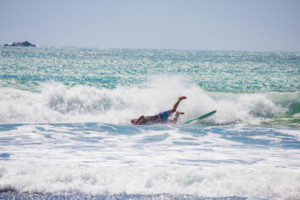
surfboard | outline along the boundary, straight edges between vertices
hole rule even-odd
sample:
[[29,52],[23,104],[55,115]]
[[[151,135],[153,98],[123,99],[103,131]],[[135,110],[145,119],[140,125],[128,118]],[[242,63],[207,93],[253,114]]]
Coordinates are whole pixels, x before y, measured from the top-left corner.
[[210,112],[195,118],[185,121],[184,124],[186,124],[196,120],[201,120],[211,116],[212,115],[216,113],[216,110]]

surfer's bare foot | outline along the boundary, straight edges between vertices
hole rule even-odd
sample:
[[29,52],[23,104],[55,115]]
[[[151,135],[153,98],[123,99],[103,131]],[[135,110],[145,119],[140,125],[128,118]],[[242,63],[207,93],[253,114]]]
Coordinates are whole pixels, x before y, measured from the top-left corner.
[[172,112],[173,113],[176,111],[178,106],[181,101],[181,100],[186,99],[186,96],[180,96],[182,97],[178,97],[178,101],[173,105]]
[[182,96],[177,99],[180,101],[184,99],[188,99],[187,98],[186,96]]

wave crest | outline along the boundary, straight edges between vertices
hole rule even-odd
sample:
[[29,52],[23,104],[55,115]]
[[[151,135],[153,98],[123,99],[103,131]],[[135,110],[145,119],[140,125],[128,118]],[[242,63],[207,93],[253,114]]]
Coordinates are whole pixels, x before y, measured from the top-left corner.
[[0,123],[41,123],[64,122],[103,122],[119,124],[129,124],[131,119],[142,115],[153,115],[165,110],[171,109],[179,96],[184,95],[189,98],[181,102],[177,109],[186,113],[179,119],[179,123],[217,109],[217,114],[200,122],[214,125],[219,124],[242,123],[254,124],[261,123],[261,120],[273,120],[277,117],[285,113],[291,113],[290,117],[299,115],[300,96],[300,92],[284,93],[262,93],[244,94],[212,92],[205,91],[197,85],[188,83],[181,78],[172,78],[160,77],[151,79],[144,86],[136,87],[118,87],[114,89],[100,88],[80,85],[71,87],[56,82],[46,83],[40,87],[40,92],[36,92],[7,88],[1,88],[0,101],[1,106],[0,111]]

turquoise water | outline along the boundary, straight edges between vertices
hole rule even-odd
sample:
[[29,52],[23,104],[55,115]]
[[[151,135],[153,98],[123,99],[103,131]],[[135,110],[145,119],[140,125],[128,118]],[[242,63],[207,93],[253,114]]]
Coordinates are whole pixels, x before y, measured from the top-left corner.
[[292,92],[299,91],[300,87],[300,83],[299,79],[300,73],[300,53],[243,52],[221,51],[191,51],[169,50],[145,50],[123,49],[84,49],[72,48],[68,49],[46,48],[29,49],[15,48],[1,48],[1,86],[8,86],[14,85],[22,88],[26,86],[30,89],[41,82],[54,81],[61,82],[68,85],[80,84],[109,88],[115,88],[119,86],[130,86],[142,84],[150,75],[158,75],[163,74],[184,76],[189,81],[208,91],[237,93],[244,92],[248,93],[257,92]]
[[[255,198],[272,199],[299,198],[300,161],[300,52],[254,52],[122,49],[46,48],[18,48],[0,47],[0,192],[13,191],[15,197],[37,193],[41,193],[40,198],[48,198],[66,194],[65,198],[79,197],[106,198],[114,196],[121,199],[155,198],[178,199],[202,199],[206,197],[235,199]],[[131,126],[130,120],[141,115],[153,115],[172,108],[178,97],[184,95],[188,97],[179,104],[178,110],[186,113],[179,118],[177,124],[168,124],[149,126]],[[217,110],[216,114],[206,119],[186,125],[183,122],[213,110]]]

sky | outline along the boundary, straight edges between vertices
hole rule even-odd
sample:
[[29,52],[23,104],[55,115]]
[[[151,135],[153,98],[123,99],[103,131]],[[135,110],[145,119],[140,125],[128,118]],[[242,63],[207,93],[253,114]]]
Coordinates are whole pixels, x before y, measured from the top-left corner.
[[300,51],[300,0],[25,0],[0,0],[0,44],[23,41],[27,40],[40,46],[116,48],[161,49],[222,50],[263,51]]

